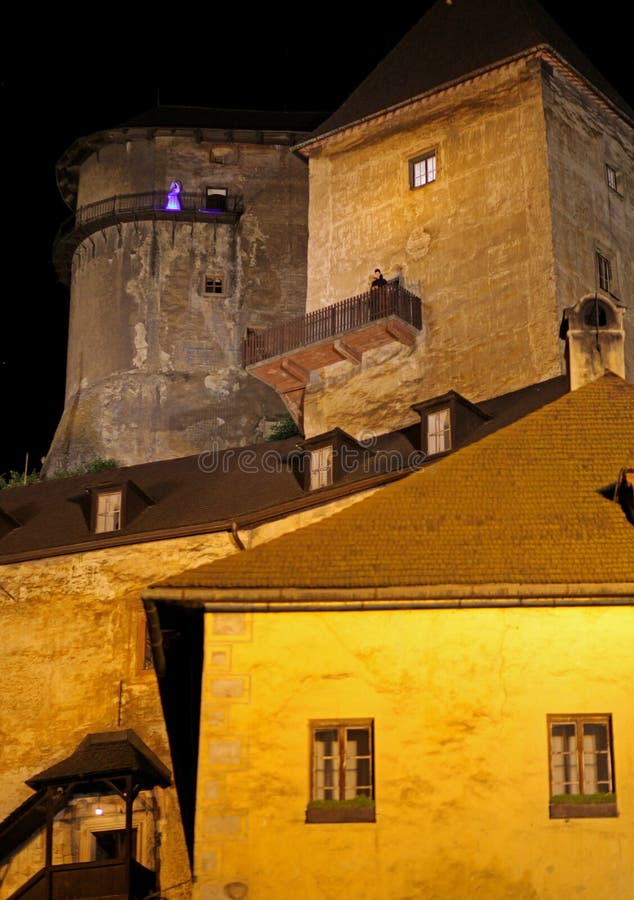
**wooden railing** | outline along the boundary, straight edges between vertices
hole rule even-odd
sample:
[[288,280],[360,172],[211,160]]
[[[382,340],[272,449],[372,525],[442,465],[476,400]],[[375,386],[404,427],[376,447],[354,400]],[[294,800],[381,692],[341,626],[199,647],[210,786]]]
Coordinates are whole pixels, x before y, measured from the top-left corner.
[[308,345],[344,334],[378,319],[394,315],[419,330],[422,328],[422,305],[420,299],[395,283],[385,287],[369,291],[264,330],[249,330],[243,342],[243,365],[248,366]]
[[[168,191],[151,191],[149,192],[114,196],[79,207],[76,212],[75,221],[76,225],[82,225],[98,219],[151,211],[158,212],[164,211],[175,212],[179,210],[167,210],[168,198]],[[204,214],[237,213],[242,212],[242,198],[236,197],[224,197],[218,206],[209,207],[207,197],[201,192],[185,192],[177,195],[181,211],[194,211]]]
[[[49,869],[44,868],[10,896],[9,900],[75,900],[79,897],[86,898],[99,898],[124,894],[134,900],[141,900],[156,888],[156,878],[155,873],[147,869],[135,860],[131,860],[131,866],[123,860],[104,860],[97,862],[76,863],[54,866]],[[128,888],[128,878],[131,882]]]

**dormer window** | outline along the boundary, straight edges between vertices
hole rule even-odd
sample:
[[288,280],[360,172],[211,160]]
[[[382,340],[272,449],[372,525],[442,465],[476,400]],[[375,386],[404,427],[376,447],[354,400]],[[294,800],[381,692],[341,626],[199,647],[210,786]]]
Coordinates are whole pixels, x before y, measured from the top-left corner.
[[427,454],[431,456],[440,453],[451,450],[451,420],[450,407],[445,408],[433,411],[427,414]]
[[310,451],[310,489],[313,490],[331,485],[333,482],[333,449],[332,445],[327,445]]
[[95,508],[94,529],[95,533],[102,533],[116,531],[120,530],[122,519],[122,489],[114,489],[110,490],[97,492],[94,497]]

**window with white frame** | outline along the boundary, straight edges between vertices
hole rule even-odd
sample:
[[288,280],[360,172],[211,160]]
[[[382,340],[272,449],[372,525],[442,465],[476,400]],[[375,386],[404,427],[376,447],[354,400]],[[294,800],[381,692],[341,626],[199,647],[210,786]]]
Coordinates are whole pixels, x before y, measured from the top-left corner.
[[437,170],[436,161],[436,151],[432,150],[421,156],[411,160],[409,164],[410,176],[410,188],[418,188],[436,180],[436,174]]
[[116,490],[100,491],[95,495],[95,501],[96,505],[95,510],[94,529],[96,533],[110,532],[120,530],[121,526],[122,494],[121,488]]
[[333,481],[333,449],[332,445],[327,445],[310,451],[310,488],[313,490],[331,485]]
[[600,252],[596,250],[595,258],[596,262],[597,278],[598,287],[605,292],[610,292],[612,281],[612,268],[610,260]]
[[[569,804],[584,804],[591,807],[615,802],[615,794],[612,752],[611,715],[552,715],[548,717],[550,765],[550,790],[552,806],[566,804],[569,812]],[[598,809],[597,816],[606,814]],[[583,815],[590,814],[585,810]]]
[[432,455],[447,451],[451,449],[451,419],[449,407],[433,411],[427,414],[427,451],[428,455]]
[[312,779],[311,800],[316,801],[353,801],[357,798],[365,798],[371,802],[374,796],[373,773],[373,730],[371,721],[316,724],[311,725],[312,739]]
[[605,167],[606,173],[606,180],[609,188],[614,192],[619,193],[619,178],[617,170],[611,165],[606,163]]

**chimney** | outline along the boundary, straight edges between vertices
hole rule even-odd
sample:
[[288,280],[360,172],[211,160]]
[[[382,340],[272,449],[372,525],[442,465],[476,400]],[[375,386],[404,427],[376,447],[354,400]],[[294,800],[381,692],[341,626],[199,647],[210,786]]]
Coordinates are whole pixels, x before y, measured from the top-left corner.
[[598,294],[583,297],[575,306],[564,309],[560,332],[560,337],[566,341],[565,352],[569,389],[574,390],[602,376],[608,370],[621,377],[625,378],[625,335],[623,321],[624,309],[616,304],[613,300]]

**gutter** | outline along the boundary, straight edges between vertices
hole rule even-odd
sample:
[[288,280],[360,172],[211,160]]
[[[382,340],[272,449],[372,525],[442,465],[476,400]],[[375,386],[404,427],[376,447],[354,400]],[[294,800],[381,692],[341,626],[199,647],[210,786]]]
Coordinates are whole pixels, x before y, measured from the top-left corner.
[[543,584],[510,584],[403,586],[371,588],[247,588],[163,587],[159,585],[146,589],[142,594],[144,602],[163,602],[195,606],[209,612],[269,612],[358,611],[423,609],[463,609],[625,606],[634,606],[634,582],[606,584],[564,584],[555,586]]

